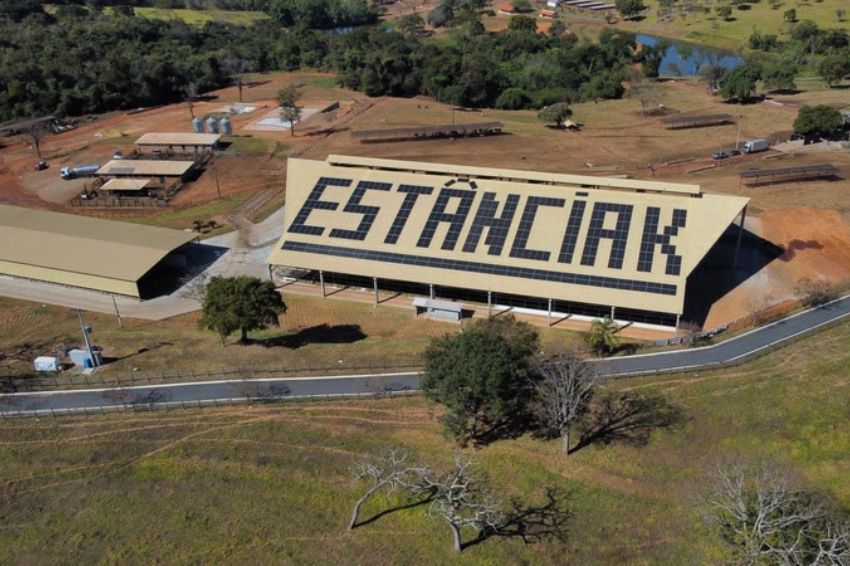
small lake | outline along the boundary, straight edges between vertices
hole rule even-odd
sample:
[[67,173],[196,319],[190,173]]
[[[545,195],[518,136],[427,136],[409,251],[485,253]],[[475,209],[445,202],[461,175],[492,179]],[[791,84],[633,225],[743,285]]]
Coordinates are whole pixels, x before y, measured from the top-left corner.
[[[662,60],[660,68],[660,74],[666,76],[685,76],[696,75],[700,66],[704,64],[713,64],[725,68],[734,68],[743,62],[742,58],[734,53],[722,51],[693,44],[668,40],[670,45]],[[640,45],[655,46],[661,39],[651,36],[639,34],[635,38]]]

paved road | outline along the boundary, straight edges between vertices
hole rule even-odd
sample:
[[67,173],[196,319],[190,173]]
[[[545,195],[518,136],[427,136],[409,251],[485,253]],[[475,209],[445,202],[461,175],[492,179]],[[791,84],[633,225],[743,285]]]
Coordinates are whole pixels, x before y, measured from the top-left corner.
[[[322,377],[271,378],[246,381],[240,380],[210,381],[159,385],[65,391],[20,393],[0,395],[0,411],[5,413],[50,414],[54,412],[62,414],[95,410],[105,407],[117,409],[206,404],[243,401],[247,398],[263,400],[317,396],[369,396],[377,394],[404,394],[417,391],[420,379],[416,372]],[[601,375],[611,377],[701,368],[738,361],[850,315],[850,295],[817,309],[812,309],[712,346],[594,361]]]

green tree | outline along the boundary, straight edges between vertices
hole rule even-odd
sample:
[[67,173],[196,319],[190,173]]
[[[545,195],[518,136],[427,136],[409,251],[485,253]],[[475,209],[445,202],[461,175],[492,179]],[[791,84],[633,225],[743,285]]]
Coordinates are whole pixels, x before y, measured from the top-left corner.
[[301,118],[301,109],[298,105],[300,95],[298,88],[294,83],[280,89],[277,96],[280,109],[280,120],[290,123],[291,136],[295,136],[295,125]]
[[529,32],[533,33],[536,32],[536,26],[537,26],[535,18],[528,16],[523,16],[521,15],[512,17],[509,23],[508,29],[515,31]]
[[586,337],[586,342],[600,357],[612,352],[619,344],[619,339],[616,333],[618,328],[615,322],[609,317],[604,317],[606,318],[594,320]]
[[645,10],[646,7],[641,0],[615,0],[615,4],[617,9],[624,18],[630,19],[636,16]]
[[530,0],[511,0],[511,4],[514,10],[518,12],[528,12],[534,10]]
[[762,79],[764,86],[767,90],[796,90],[796,86],[795,79],[798,71],[796,67],[792,64],[781,62],[774,62],[764,66],[762,73]]
[[732,14],[732,7],[729,5],[719,5],[715,7],[715,12],[726,21],[730,21]]
[[278,316],[286,311],[287,307],[271,281],[263,281],[255,277],[243,276],[226,278],[217,276],[210,279],[205,292],[199,325],[220,335],[223,346],[228,336],[237,330],[241,331],[240,342],[245,344],[249,332],[279,325]]
[[399,18],[397,25],[399,32],[408,36],[420,36],[424,35],[425,27],[425,20],[418,14],[407,14]]
[[793,125],[794,132],[805,136],[811,136],[818,135],[829,138],[834,136],[842,129],[844,122],[843,117],[840,111],[828,105],[816,105],[814,106],[805,106],[800,109]]
[[550,24],[549,31],[550,35],[557,37],[558,36],[562,36],[567,30],[565,23],[560,19],[556,19]]
[[827,55],[823,58],[818,66],[818,71],[820,75],[830,88],[831,87],[841,82],[850,72],[850,59],[848,59],[850,53],[846,52],[843,54],[839,53]]
[[425,353],[425,366],[421,386],[427,398],[445,405],[446,413],[442,420],[447,433],[464,445],[471,440],[479,440],[482,435],[500,426],[525,411],[531,395],[527,374],[531,359],[538,346],[538,332],[532,327],[511,317],[473,322],[458,335],[448,335],[434,340]]
[[728,100],[734,99],[740,101],[744,101],[750,99],[753,95],[756,89],[757,83],[761,77],[761,71],[760,67],[751,63],[746,63],[726,72],[720,82],[721,97]]
[[797,14],[795,9],[792,8],[787,10],[783,13],[783,19],[788,23],[795,23],[797,20]]
[[513,88],[505,89],[497,99],[495,103],[496,108],[508,110],[516,110],[526,108],[531,101],[529,96],[522,88]]
[[553,125],[558,128],[562,128],[564,121],[572,115],[572,111],[566,102],[562,102],[549,105],[538,112],[537,116],[540,121]]

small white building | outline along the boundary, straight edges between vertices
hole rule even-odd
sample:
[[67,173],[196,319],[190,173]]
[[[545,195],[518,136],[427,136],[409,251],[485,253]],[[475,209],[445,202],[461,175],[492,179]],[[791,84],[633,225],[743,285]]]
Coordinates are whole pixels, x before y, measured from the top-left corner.
[[552,8],[556,8],[560,5],[561,1],[562,0],[547,0],[547,7]]

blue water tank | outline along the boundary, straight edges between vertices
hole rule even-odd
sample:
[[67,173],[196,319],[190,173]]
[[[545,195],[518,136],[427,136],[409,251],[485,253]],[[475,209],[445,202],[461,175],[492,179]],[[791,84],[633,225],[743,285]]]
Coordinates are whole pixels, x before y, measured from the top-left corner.
[[195,116],[192,120],[191,125],[192,123],[192,129],[194,133],[204,133],[204,127],[203,120],[199,117]]
[[232,135],[232,125],[229,117],[225,116],[220,119],[219,124],[221,134],[226,135]]
[[218,121],[213,117],[209,117],[206,121],[207,131],[210,133],[218,133]]

